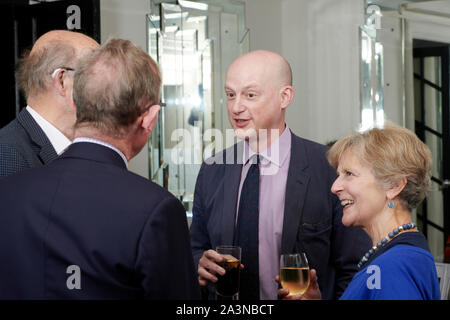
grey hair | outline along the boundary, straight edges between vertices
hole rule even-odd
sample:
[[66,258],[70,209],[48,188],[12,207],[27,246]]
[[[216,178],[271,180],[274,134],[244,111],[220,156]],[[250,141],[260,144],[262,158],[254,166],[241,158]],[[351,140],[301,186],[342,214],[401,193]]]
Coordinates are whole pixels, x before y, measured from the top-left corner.
[[364,132],[355,132],[348,136],[337,141],[328,152],[328,161],[334,168],[338,168],[342,155],[349,150],[355,151],[363,162],[371,167],[373,173],[380,185],[386,189],[396,186],[403,178],[407,178],[407,184],[398,196],[399,199],[406,209],[410,211],[418,206],[426,196],[430,188],[431,153],[428,147],[411,131],[405,128],[392,124],[388,124],[381,128],[374,128]]
[[49,86],[51,82],[51,74],[56,68],[65,67],[71,67],[73,68],[76,61],[76,51],[74,47],[62,41],[51,41],[43,47],[32,51],[29,50],[24,53],[19,62],[17,70],[17,78],[19,86],[26,98],[36,95],[49,89]]
[[77,111],[76,128],[85,125],[92,126],[109,135],[120,136],[144,111],[143,103],[157,103],[160,97],[161,83],[161,76],[158,66],[148,54],[128,40],[112,39],[81,60],[74,75],[74,89],[73,96]]

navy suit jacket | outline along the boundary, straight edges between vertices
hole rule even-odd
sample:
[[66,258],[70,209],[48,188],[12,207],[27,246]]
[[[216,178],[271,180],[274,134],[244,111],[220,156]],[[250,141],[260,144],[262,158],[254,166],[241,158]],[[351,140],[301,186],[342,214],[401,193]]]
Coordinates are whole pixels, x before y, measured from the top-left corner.
[[11,122],[0,130],[0,178],[23,170],[29,168],[44,165],[57,158],[57,154],[48,138],[27,110],[23,109],[19,114],[16,119]]
[[[0,202],[2,204],[0,218],[0,299],[120,299],[137,298],[160,299],[195,299],[201,297],[192,257],[185,210],[179,201],[163,188],[127,170],[123,159],[112,149],[96,144],[83,142],[72,144],[66,152],[47,166],[27,170],[0,180]],[[80,270],[78,279],[73,266]],[[76,288],[77,280],[81,289]]]
[[[326,158],[327,147],[301,138],[292,134],[291,147],[291,155],[287,181],[282,236],[281,253],[305,252],[309,260],[310,267],[317,270],[318,280],[323,299],[337,299],[343,292],[357,270],[357,263],[365,252],[372,245],[369,236],[360,229],[344,226],[341,221],[342,217],[342,209],[339,199],[331,193],[330,188],[336,177],[336,172],[329,164]],[[242,167],[237,161],[242,158],[242,142],[241,142],[209,159],[202,165],[197,180],[194,198],[193,217],[190,233],[194,259],[196,266],[205,250],[214,249],[219,245],[232,245],[234,236],[238,191]]]

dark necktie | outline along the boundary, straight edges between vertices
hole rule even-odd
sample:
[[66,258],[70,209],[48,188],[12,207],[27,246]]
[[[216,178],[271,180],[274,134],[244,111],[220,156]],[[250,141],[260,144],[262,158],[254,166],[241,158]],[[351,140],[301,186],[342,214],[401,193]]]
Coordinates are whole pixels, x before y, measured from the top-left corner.
[[250,167],[242,187],[239,205],[237,228],[235,235],[235,243],[242,248],[242,256],[241,260],[244,267],[240,274],[240,291],[239,296],[240,300],[259,300],[259,268],[258,247],[259,239],[258,234],[259,212],[259,182],[260,178],[259,161],[259,156],[257,156],[257,163],[252,164]]

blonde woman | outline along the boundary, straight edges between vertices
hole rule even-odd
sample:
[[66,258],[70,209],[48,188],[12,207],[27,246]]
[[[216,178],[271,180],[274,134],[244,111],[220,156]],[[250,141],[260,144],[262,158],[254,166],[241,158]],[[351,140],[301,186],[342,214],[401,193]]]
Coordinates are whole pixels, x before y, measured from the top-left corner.
[[[361,259],[358,265],[360,271],[354,277],[341,297],[342,300],[351,299],[363,300],[374,299],[440,299],[440,294],[434,259],[430,252],[424,235],[418,231],[416,224],[411,219],[411,212],[425,197],[430,187],[430,175],[431,157],[429,149],[415,134],[404,128],[388,124],[384,129],[375,128],[363,133],[357,133],[337,141],[328,153],[328,159],[331,165],[337,169],[338,176],[331,189],[339,198],[343,207],[343,216],[342,221],[344,225],[362,227],[371,238],[373,245]],[[312,269],[310,289],[302,296],[289,296],[286,289],[279,289],[279,296],[294,299],[321,299],[316,273]]]

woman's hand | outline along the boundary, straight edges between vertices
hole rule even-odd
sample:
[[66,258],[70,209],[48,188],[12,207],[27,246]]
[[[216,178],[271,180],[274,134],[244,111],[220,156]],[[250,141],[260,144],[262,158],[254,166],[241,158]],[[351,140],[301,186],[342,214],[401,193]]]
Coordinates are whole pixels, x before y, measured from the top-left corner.
[[[288,300],[321,300],[321,294],[317,280],[317,275],[315,269],[310,269],[310,282],[309,286],[307,290],[304,294],[293,295],[289,295],[289,290],[286,288],[282,288],[278,290],[278,295],[281,299]],[[275,281],[280,284],[280,279],[278,274],[275,278]]]

